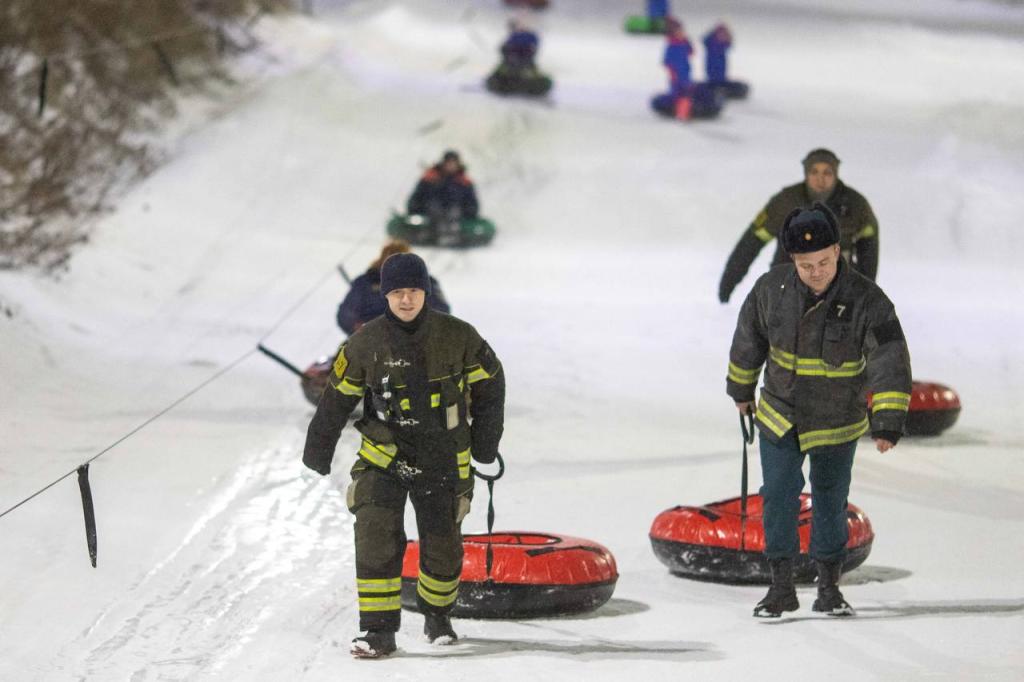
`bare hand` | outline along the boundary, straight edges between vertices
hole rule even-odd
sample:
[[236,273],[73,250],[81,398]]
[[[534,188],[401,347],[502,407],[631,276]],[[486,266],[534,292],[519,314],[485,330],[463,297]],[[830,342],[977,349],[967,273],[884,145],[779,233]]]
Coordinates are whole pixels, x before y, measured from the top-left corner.
[[883,438],[874,438],[876,445],[877,449],[881,454],[886,452],[895,446],[893,443]]
[[755,408],[755,403],[752,401],[748,401],[746,402],[735,402],[736,406],[742,416],[743,415],[754,414]]

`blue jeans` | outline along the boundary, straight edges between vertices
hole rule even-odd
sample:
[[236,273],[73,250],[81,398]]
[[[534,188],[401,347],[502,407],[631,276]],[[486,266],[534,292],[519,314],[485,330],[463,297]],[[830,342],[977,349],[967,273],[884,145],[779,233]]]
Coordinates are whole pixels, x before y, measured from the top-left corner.
[[776,444],[760,433],[760,458],[764,484],[760,491],[764,502],[763,519],[765,531],[766,554],[769,559],[798,557],[800,549],[798,535],[799,498],[805,483],[802,468],[805,454],[810,455],[810,475],[812,502],[812,518],[810,552],[812,558],[828,562],[839,561],[845,557],[848,534],[846,511],[856,440],[842,445],[814,448],[807,453],[801,453],[795,431],[794,428]]

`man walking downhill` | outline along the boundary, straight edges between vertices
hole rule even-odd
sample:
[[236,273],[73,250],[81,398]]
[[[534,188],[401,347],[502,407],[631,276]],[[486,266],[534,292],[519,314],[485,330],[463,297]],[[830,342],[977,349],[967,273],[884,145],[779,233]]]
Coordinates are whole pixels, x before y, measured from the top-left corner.
[[[756,404],[756,421],[759,431],[766,552],[773,580],[767,595],[754,607],[754,617],[775,617],[799,607],[793,580],[793,560],[799,555],[797,524],[804,479],[801,465],[809,455],[813,518],[810,551],[818,572],[818,592],[812,610],[838,616],[855,613],[838,588],[848,537],[846,507],[857,440],[869,430],[879,452],[888,452],[899,441],[910,401],[911,371],[908,349],[893,305],[878,286],[852,268],[840,254],[840,233],[835,217],[825,205],[817,202],[808,209],[796,209],[785,219],[780,238],[791,263],[778,266],[760,277],[741,308],[730,351],[726,391],[742,414],[752,413],[755,403],[755,388],[763,366],[765,371],[763,388]],[[866,391],[874,392],[871,414],[867,414]]]
[[366,322],[339,350],[332,375],[308,430],[302,463],[323,475],[329,475],[337,441],[351,411],[362,400],[365,414],[355,425],[363,436],[345,501],[355,517],[356,577],[361,635],[353,640],[351,654],[361,658],[380,658],[396,651],[395,634],[400,627],[402,567],[406,546],[404,515],[407,498],[413,503],[421,548],[416,601],[425,618],[424,635],[431,644],[452,644],[458,639],[448,616],[457,598],[463,559],[461,522],[469,511],[473,485],[471,459],[487,464],[496,460],[503,426],[505,388],[503,368],[496,355],[470,324],[424,305],[432,285],[423,259],[409,252],[389,256],[381,267],[381,291],[389,304],[383,316]]

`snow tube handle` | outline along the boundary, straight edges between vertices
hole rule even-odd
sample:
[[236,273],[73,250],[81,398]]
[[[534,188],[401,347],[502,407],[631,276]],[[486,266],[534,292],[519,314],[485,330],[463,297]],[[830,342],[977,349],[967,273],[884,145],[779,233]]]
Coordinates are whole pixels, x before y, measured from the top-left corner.
[[741,520],[740,543],[741,551],[745,549],[745,531],[747,515],[748,481],[748,444],[753,444],[755,431],[753,422],[754,418],[752,411],[749,411],[745,414],[741,413],[739,417],[743,439],[741,479]]
[[748,444],[753,444],[755,432],[754,427],[754,416],[752,411],[745,414],[740,414],[741,429],[745,443]]
[[505,469],[505,465],[502,457],[499,452],[496,456],[499,467],[498,472],[493,475],[482,474],[474,468],[474,475],[487,482],[489,499],[488,501],[487,526],[488,540],[486,550],[486,560],[485,558],[487,581],[493,581],[492,573],[493,563],[493,546],[492,541],[495,516],[494,504],[493,500],[494,494],[494,483],[503,476]]
[[496,481],[504,475],[505,471],[505,463],[499,452],[496,456],[499,468],[496,474],[490,475],[482,473],[474,467],[474,475],[484,481],[491,482]]

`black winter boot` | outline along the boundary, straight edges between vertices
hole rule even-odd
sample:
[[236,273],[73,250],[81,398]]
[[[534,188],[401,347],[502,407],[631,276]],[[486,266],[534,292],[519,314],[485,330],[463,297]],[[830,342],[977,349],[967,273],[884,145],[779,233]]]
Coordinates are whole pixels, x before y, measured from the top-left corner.
[[767,594],[755,607],[753,617],[776,618],[781,616],[783,612],[794,611],[800,607],[793,581],[793,564],[791,559],[769,559],[772,577],[772,584]]
[[459,639],[453,628],[449,616],[445,615],[429,614],[425,614],[424,631],[424,635],[428,642],[439,645],[447,645],[454,644]]
[[397,649],[394,632],[390,631],[369,630],[364,634],[352,640],[350,652],[355,658],[382,658],[394,653]]
[[811,609],[816,612],[823,612],[832,616],[855,616],[855,611],[844,598],[838,587],[838,583],[842,572],[842,561],[825,562],[815,560],[818,576],[818,588],[817,597]]

